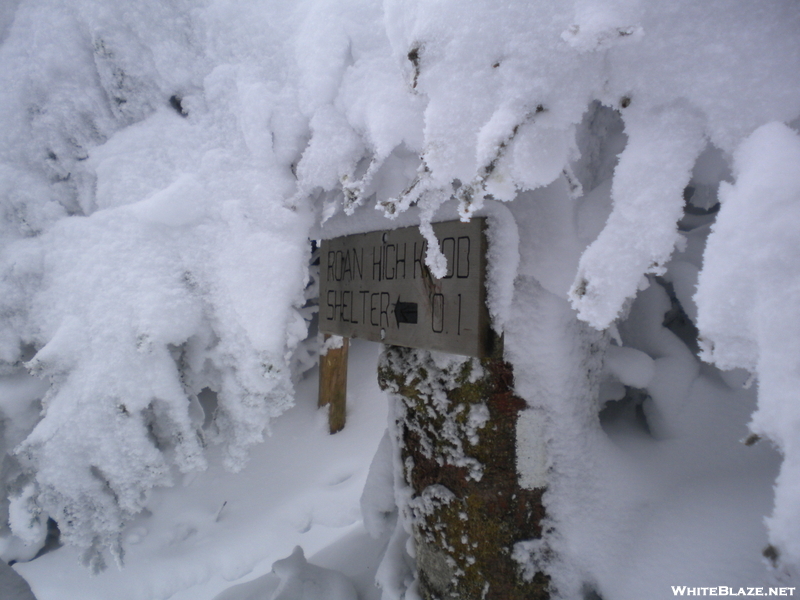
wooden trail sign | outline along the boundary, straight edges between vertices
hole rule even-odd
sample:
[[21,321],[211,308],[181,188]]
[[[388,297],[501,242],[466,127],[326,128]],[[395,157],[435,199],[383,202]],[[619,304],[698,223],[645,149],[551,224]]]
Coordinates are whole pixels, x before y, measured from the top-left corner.
[[485,218],[476,218],[467,223],[452,221],[433,224],[433,228],[447,262],[447,274],[441,279],[434,278],[425,264],[427,243],[416,227],[356,234],[322,241],[320,259],[320,298],[319,327],[322,332],[349,338],[355,337],[394,345],[435,350],[484,358],[490,351],[490,329],[485,288],[486,255]]
[[319,406],[329,406],[329,429],[332,434],[341,430],[345,423],[345,410],[348,338],[360,338],[392,345],[427,349],[483,358],[491,353],[491,336],[485,289],[486,253],[485,219],[477,218],[468,223],[457,221],[435,223],[433,228],[447,262],[447,273],[442,279],[434,278],[425,263],[427,243],[416,227],[356,234],[322,241],[320,256],[320,297],[319,330],[327,335],[337,335],[346,339],[340,349],[331,349],[320,361]]

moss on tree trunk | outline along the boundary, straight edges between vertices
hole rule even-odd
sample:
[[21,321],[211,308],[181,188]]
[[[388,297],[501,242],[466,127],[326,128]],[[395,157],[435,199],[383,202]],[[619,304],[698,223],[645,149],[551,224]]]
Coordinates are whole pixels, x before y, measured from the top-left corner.
[[394,394],[398,404],[396,428],[406,482],[414,492],[408,506],[411,515],[421,593],[425,600],[461,599],[516,600],[538,600],[548,598],[548,577],[539,571],[531,578],[525,578],[512,554],[516,543],[541,537],[544,512],[542,500],[543,489],[523,489],[518,485],[516,463],[516,420],[526,403],[514,394],[512,367],[502,360],[502,349],[498,343],[494,355],[485,359],[461,359],[421,350],[387,346],[379,366],[379,380],[382,388]]

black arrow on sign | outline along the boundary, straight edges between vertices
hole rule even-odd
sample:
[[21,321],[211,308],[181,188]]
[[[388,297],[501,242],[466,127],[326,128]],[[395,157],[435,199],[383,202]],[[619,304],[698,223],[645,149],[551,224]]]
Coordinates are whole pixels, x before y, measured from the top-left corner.
[[395,305],[395,312],[398,328],[401,323],[413,324],[417,324],[418,320],[418,304],[410,302],[403,302],[398,299]]

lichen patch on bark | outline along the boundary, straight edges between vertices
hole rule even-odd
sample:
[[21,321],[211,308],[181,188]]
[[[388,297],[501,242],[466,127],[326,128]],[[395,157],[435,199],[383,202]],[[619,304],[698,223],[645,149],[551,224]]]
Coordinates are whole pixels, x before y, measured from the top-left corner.
[[405,509],[413,530],[420,590],[425,600],[542,600],[548,598],[548,576],[541,572],[524,576],[514,555],[517,543],[542,538],[543,488],[523,489],[518,483],[516,461],[516,421],[526,403],[514,394],[512,367],[503,361],[501,343],[493,355],[482,360],[447,356],[423,350],[386,346],[379,365],[380,387],[393,394],[397,405],[395,430],[406,482],[414,493]]

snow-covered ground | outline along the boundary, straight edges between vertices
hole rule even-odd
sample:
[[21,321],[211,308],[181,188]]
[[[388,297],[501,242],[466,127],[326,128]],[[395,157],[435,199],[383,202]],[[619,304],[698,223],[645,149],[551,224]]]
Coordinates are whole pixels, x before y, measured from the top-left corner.
[[[387,397],[377,388],[376,361],[381,345],[355,340],[351,346],[348,399],[348,423],[343,431],[331,437],[327,432],[326,412],[316,408],[317,378],[314,372],[298,385],[297,404],[275,422],[274,433],[255,449],[247,466],[239,475],[224,471],[219,454],[212,454],[208,471],[188,476],[174,487],[154,492],[147,511],[124,530],[125,569],[112,567],[96,576],[77,565],[78,555],[67,546],[15,567],[30,583],[38,600],[144,600],[172,598],[176,600],[259,600],[272,598],[282,579],[271,571],[274,561],[288,557],[299,544],[310,563],[345,574],[355,586],[361,600],[378,600],[381,596],[374,578],[389,539],[373,539],[365,529],[359,504],[369,467],[387,424]],[[572,492],[588,497],[589,512],[573,516],[569,536],[578,562],[596,578],[595,584],[611,599],[671,598],[670,585],[780,585],[766,574],[760,551],[768,544],[762,522],[772,503],[772,485],[780,463],[778,455],[764,443],[749,448],[741,443],[754,402],[754,391],[729,387],[714,368],[704,367],[692,384],[686,402],[690,409],[680,435],[655,442],[639,428],[633,406],[622,406],[603,422],[612,444],[600,446],[604,456],[593,457],[592,466],[611,481],[599,482],[595,476],[576,483],[586,489]]]
[[[387,424],[387,399],[377,386],[376,367],[378,344],[355,342],[351,348],[346,428],[334,436],[327,434],[327,411],[317,409],[317,377],[314,373],[298,385],[296,405],[276,420],[273,434],[257,446],[245,470],[235,475],[222,469],[220,453],[211,451],[208,471],[186,476],[173,487],[154,493],[146,512],[130,524],[124,531],[125,567],[122,571],[113,566],[96,576],[78,565],[78,553],[66,546],[28,563],[18,563],[15,568],[27,578],[39,600],[145,600],[170,597],[180,600],[210,600],[235,581],[252,579],[270,572],[274,561],[287,557],[299,544],[313,563],[343,570],[360,588],[363,600],[375,599],[374,573],[386,540],[373,540],[364,530],[359,502],[369,467]],[[244,600],[254,584],[243,584],[221,598]],[[261,597],[269,598],[269,591],[277,586],[278,577],[268,576],[254,585],[267,590]]]

